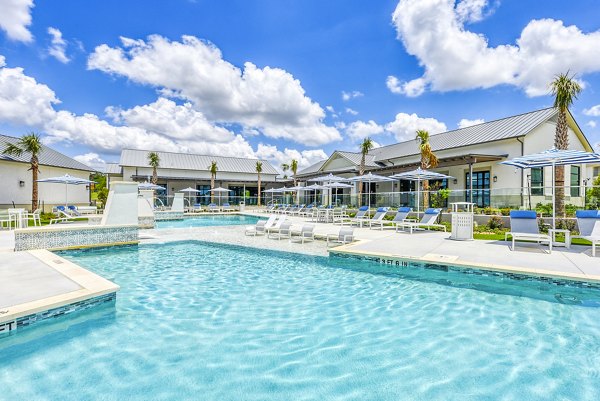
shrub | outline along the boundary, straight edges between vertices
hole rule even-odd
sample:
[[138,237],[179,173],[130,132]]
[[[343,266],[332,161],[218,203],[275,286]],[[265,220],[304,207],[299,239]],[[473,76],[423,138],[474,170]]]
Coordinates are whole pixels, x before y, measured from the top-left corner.
[[489,220],[487,224],[487,225],[491,230],[502,229],[503,227],[503,221],[501,217],[497,215],[493,215]]
[[553,207],[551,203],[546,204],[538,203],[535,208],[536,212],[542,215],[543,216],[551,216],[552,214]]
[[501,215],[504,216],[509,216],[510,214],[511,208],[501,208],[500,211]]

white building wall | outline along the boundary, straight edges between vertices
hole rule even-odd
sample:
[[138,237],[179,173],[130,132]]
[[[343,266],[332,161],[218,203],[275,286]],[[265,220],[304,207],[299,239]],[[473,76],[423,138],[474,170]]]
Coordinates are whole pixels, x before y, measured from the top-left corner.
[[[13,207],[13,201],[16,207],[31,209],[32,182],[32,176],[28,163],[23,163],[4,161],[0,161],[0,208],[4,208]],[[65,204],[65,184],[43,183],[38,183],[39,198],[40,204],[45,204],[45,209],[49,210],[52,206]],[[56,167],[44,166],[40,166],[39,179],[65,175],[68,174],[74,177],[89,179],[89,172]],[[89,189],[86,189],[86,185],[69,185],[67,189],[68,191],[68,203],[75,205],[89,205]],[[24,182],[24,186],[20,186],[20,181]]]

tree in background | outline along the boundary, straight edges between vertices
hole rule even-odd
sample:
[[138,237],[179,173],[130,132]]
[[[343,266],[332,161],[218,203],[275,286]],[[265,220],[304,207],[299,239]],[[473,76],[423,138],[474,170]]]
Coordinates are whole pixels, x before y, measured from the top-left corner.
[[20,138],[16,143],[7,143],[2,153],[5,154],[19,157],[24,153],[30,153],[30,167],[29,169],[32,173],[32,198],[31,210],[33,211],[38,208],[38,181],[37,183],[39,172],[39,155],[43,149],[40,136],[34,133],[30,133]]
[[296,159],[292,159],[290,165],[290,169],[293,175],[293,181],[295,187],[297,185],[297,181],[296,176],[298,168],[298,162]]
[[158,176],[157,175],[157,168],[159,167],[160,163],[160,158],[157,152],[149,152],[147,158],[148,156],[148,160],[149,164],[153,169],[152,180],[152,184],[157,185]]
[[[420,167],[424,170],[437,167],[439,162],[432,150],[429,141],[430,136],[427,130],[417,130],[415,139],[418,143],[418,145],[421,157]],[[424,179],[423,184],[423,200],[424,208],[427,208],[429,203],[429,181]],[[417,187],[417,192],[419,189]]]
[[214,191],[213,191],[215,187],[216,176],[218,169],[217,162],[212,160],[209,170],[211,174],[211,203],[214,203]]
[[290,165],[286,163],[283,163],[281,166],[281,167],[283,171],[283,178],[286,179],[288,178],[287,173],[287,172],[290,168]]
[[[567,72],[566,74],[558,74],[550,84],[551,91],[554,98],[554,107],[558,109],[558,116],[555,133],[554,146],[556,149],[567,150],[569,145],[568,136],[568,127],[567,116],[568,110],[582,89],[579,83],[575,80],[574,76],[569,76]],[[564,178],[565,180],[564,166],[555,166],[556,207],[557,215],[564,217],[565,208],[564,199]]]
[[[373,149],[374,145],[372,140],[368,137],[363,140],[360,146],[361,156],[361,160],[359,168],[359,175],[363,176],[365,172],[366,162],[366,156],[368,155],[369,151]],[[358,187],[358,206],[360,207],[362,203],[363,182],[359,180]]]
[[257,179],[258,185],[257,202],[257,206],[261,206],[261,179],[262,167],[263,163],[261,161],[257,161],[256,164]]

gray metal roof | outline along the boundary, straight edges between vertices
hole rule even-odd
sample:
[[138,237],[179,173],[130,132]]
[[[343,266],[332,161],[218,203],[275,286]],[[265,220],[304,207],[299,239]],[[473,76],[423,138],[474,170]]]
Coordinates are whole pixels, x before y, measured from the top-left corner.
[[[433,135],[430,136],[430,143],[433,151],[455,148],[523,136],[550,119],[555,116],[557,112],[555,108],[548,108],[484,123],[464,128]],[[375,158],[375,161],[381,161],[419,154],[418,147],[414,139],[378,148],[371,151]]]
[[[96,171],[92,168],[45,145],[42,145],[42,150],[39,154],[39,165],[46,166],[60,167],[70,169],[93,172]],[[19,156],[7,155],[2,153],[8,143],[16,144],[20,138],[2,135],[0,135],[0,160],[4,160],[11,161],[29,163],[31,158],[31,153],[24,153]]]
[[[337,151],[333,153],[337,153],[347,159],[356,166],[360,165],[362,157],[362,153],[358,152]],[[365,167],[379,167],[375,160],[375,155],[372,150],[366,155],[365,160]]]
[[[256,159],[202,155],[181,153],[163,152],[157,151],[160,159],[160,168],[203,171],[208,171],[212,161],[217,162],[219,172],[256,173]],[[123,149],[121,155],[119,166],[140,167],[150,167],[148,163],[148,156],[149,150],[145,150]],[[261,160],[263,164],[262,169],[262,174],[269,175],[278,175],[277,170],[267,161]]]
[[297,175],[303,175],[312,174],[318,172],[319,170],[328,159],[324,159],[311,165],[302,170],[297,172]]
[[111,174],[118,175],[122,174],[122,170],[121,166],[117,163],[107,163],[105,166],[105,171],[103,171],[107,174]]

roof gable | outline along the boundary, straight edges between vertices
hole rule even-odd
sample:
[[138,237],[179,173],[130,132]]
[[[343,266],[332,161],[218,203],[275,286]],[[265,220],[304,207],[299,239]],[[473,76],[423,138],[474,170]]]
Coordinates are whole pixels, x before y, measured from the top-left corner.
[[[55,150],[45,145],[42,145],[42,150],[39,154],[39,164],[43,166],[47,166],[93,172],[96,170],[78,161]],[[16,144],[21,138],[2,135],[0,135],[0,160],[29,163],[31,158],[31,154],[26,152],[19,156],[8,155],[2,153],[7,143]]]

